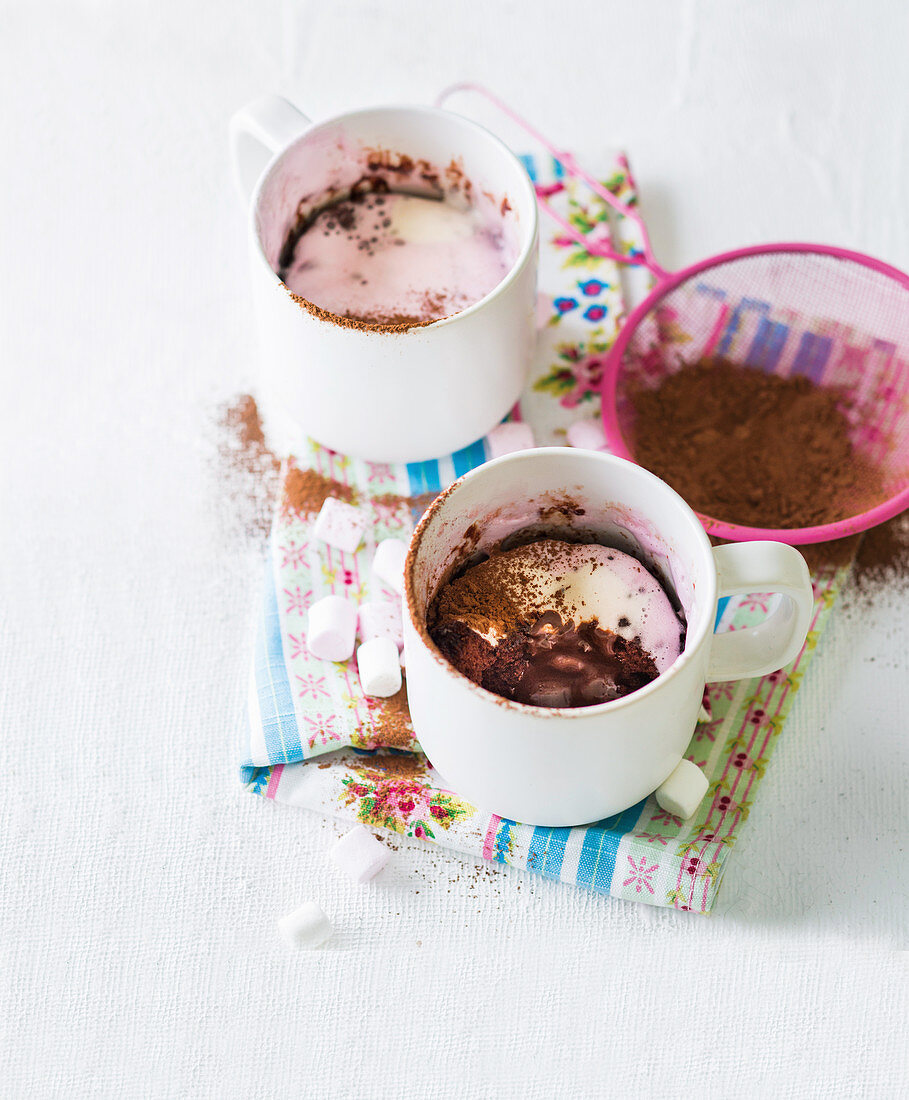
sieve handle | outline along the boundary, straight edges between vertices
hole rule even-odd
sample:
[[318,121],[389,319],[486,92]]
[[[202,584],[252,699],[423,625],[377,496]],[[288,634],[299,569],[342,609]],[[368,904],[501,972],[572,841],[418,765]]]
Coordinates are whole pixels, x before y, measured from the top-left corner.
[[287,146],[312,124],[310,120],[286,99],[276,95],[265,95],[251,102],[234,114],[229,125],[229,140],[235,185],[242,201],[248,203],[260,175],[273,156]]
[[707,678],[708,682],[727,681],[766,675],[788,665],[799,653],[805,641],[813,613],[814,601],[810,575],[804,558],[794,547],[767,540],[718,546],[713,551],[717,572],[719,597],[767,592],[778,592],[784,597],[774,612],[756,626],[713,635]]
[[645,267],[660,281],[668,278],[668,272],[658,264],[654,256],[646,226],[639,212],[613,195],[603,184],[581,167],[570,153],[558,149],[526,120],[490,91],[481,85],[471,82],[459,82],[448,87],[437,97],[435,105],[441,108],[453,94],[466,91],[480,95],[496,107],[551,154],[564,170],[565,175],[582,181],[618,214],[631,220],[637,226],[644,246],[641,253],[621,253],[614,249],[609,238],[595,239],[583,234],[554,208],[549,201],[550,196],[564,189],[564,185],[559,183],[548,186],[534,185],[539,204],[577,244],[590,254],[609,259],[624,265]]

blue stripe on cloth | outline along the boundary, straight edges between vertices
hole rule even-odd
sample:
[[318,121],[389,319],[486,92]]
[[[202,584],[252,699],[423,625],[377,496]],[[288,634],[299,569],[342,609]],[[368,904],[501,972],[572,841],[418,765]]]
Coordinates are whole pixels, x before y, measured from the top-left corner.
[[531,841],[527,859],[527,868],[548,877],[558,879],[561,875],[561,870],[567,841],[571,832],[571,828],[536,827]]
[[820,336],[810,332],[805,332],[802,336],[798,350],[790,373],[794,375],[803,375],[815,382],[821,382],[824,372],[833,344],[832,338]]
[[455,475],[459,477],[480,465],[486,461],[484,442],[482,438],[468,446],[454,453],[453,460]]
[[502,818],[496,833],[492,861],[503,863],[508,863],[514,844],[514,837],[513,830],[517,827],[517,823],[511,819]]
[[410,488],[410,492],[412,496],[417,496],[425,492],[423,463],[407,463],[407,470]]
[[769,320],[765,317],[760,322],[753,342],[746,356],[745,363],[750,366],[767,370],[773,370],[778,364],[789,333],[789,328],[782,323]]
[[532,155],[524,154],[519,156],[520,161],[524,167],[531,181],[536,181],[537,175],[535,160]]
[[439,493],[442,488],[438,460],[429,460],[427,461],[407,464],[407,468],[411,494],[416,496],[426,492]]
[[732,312],[718,347],[718,355],[723,356],[728,354],[732,342],[740,327],[745,314],[750,312],[769,313],[771,304],[757,299],[743,298]]
[[606,893],[610,891],[619,845],[625,834],[631,830],[638,820],[644,804],[643,800],[634,806],[587,829],[584,837],[576,879],[577,883]]
[[266,561],[263,611],[256,634],[254,665],[255,684],[263,733],[269,761],[274,764],[301,760],[303,755],[291,688],[288,677],[283,648],[272,557],[270,552]]
[[714,626],[714,630],[715,632],[720,623],[723,615],[730,601],[731,597],[722,597],[718,600]]
[[552,166],[553,174],[555,179],[563,179],[565,175],[565,170],[561,160],[553,156],[552,159]]

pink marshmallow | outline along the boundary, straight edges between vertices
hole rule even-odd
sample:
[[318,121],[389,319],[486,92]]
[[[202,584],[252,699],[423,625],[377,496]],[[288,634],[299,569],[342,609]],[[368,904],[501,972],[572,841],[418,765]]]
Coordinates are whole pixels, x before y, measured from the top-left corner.
[[536,447],[533,432],[529,424],[517,421],[500,424],[487,435],[487,444],[491,460],[508,454]]
[[339,596],[329,595],[319,600],[310,607],[308,612],[307,645],[312,655],[320,659],[334,661],[342,661],[350,658],[354,650],[357,620],[357,611],[353,603]]
[[380,637],[388,638],[395,644],[399,652],[403,649],[403,634],[402,613],[399,605],[390,601],[368,601],[359,606],[359,633],[364,642]]
[[597,418],[587,418],[573,422],[567,429],[567,438],[571,447],[594,450],[601,450],[607,448],[607,441],[601,420]]
[[380,541],[377,545],[372,565],[373,572],[397,593],[401,596],[403,589],[404,565],[409,545],[401,539],[387,538]]
[[354,552],[360,544],[367,522],[367,517],[358,509],[335,498],[330,497],[325,500],[313,527],[314,536],[328,544],[343,551]]

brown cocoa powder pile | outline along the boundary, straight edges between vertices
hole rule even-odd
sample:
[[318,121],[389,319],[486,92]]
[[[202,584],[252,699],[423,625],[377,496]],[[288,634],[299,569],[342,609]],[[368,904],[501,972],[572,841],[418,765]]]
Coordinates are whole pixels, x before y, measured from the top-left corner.
[[355,488],[323,475],[313,469],[301,469],[295,466],[290,466],[285,477],[284,488],[284,503],[285,511],[292,511],[305,516],[318,513],[327,498],[332,497],[351,504],[358,504],[358,495]]
[[636,461],[668,482],[695,510],[718,520],[749,526],[776,528],[795,528],[832,523],[864,510],[882,498],[882,472],[853,448],[843,396],[802,376],[783,378],[721,360],[698,362],[666,377],[657,389],[639,389],[630,393],[634,416],[632,450]]

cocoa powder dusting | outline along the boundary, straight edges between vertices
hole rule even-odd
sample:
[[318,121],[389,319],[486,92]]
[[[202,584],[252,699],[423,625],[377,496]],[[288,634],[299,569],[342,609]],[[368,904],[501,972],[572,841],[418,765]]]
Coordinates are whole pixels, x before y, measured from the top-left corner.
[[438,494],[431,492],[426,492],[421,494],[406,496],[390,493],[381,494],[371,498],[373,505],[381,509],[391,510],[405,508],[422,512],[426,510]]
[[393,753],[378,753],[368,759],[367,764],[368,768],[383,772],[387,776],[404,779],[416,779],[425,775],[428,767],[426,759],[423,755],[415,753],[403,754]]
[[301,469],[295,466],[290,466],[285,477],[284,488],[284,506],[286,511],[292,511],[304,516],[318,513],[327,498],[332,497],[353,505],[358,504],[358,495],[355,488],[323,475],[312,469]]
[[413,746],[414,737],[413,728],[407,701],[406,687],[402,686],[396,694],[387,698],[367,698],[367,703],[374,720],[373,732],[376,739],[385,747],[407,749]]
[[[450,618],[458,619],[477,634],[486,634],[492,631],[500,637],[526,624],[528,605],[540,589],[540,574],[528,568],[520,554],[495,553],[486,560],[474,564],[459,576],[453,577],[440,587],[429,609],[428,624],[431,631],[441,622]],[[541,559],[543,568],[556,555],[550,554]]]
[[322,308],[306,298],[288,291],[288,293],[293,300],[313,316],[322,321],[333,323],[343,328],[392,334],[405,332],[432,324],[439,320],[439,316],[420,319],[407,318],[384,321],[371,321],[337,314]]
[[637,389],[630,394],[634,415],[632,449],[636,461],[668,482],[696,510],[715,519],[748,526],[776,528],[796,528],[833,523],[867,509],[882,498],[883,473],[853,447],[844,395],[801,376],[783,378],[721,360],[701,361],[666,377],[657,389]]
[[861,541],[853,568],[853,589],[860,598],[869,599],[884,591],[905,596],[909,591],[909,512],[903,512],[887,522],[866,532]]
[[260,541],[269,532],[281,461],[267,446],[256,401],[250,394],[240,395],[220,410],[218,422],[218,454],[220,461],[219,479],[222,492],[230,498],[233,523],[240,522],[248,536]]

